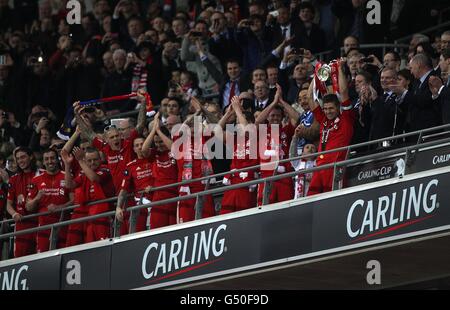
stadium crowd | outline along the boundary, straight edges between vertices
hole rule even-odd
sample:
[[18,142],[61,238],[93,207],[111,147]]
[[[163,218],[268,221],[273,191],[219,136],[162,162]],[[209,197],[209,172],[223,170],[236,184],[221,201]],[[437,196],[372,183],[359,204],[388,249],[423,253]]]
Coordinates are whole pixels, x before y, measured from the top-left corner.
[[[450,123],[450,30],[428,36],[418,33],[412,37],[408,50],[394,49],[381,54],[379,50],[361,49],[360,44],[389,42],[395,37],[436,24],[439,10],[447,5],[442,1],[387,1],[382,3],[382,24],[370,26],[366,19],[367,9],[363,0],[259,1],[102,0],[82,1],[81,24],[68,24],[66,2],[62,0],[20,1],[0,0],[0,206],[0,219],[13,218],[16,231],[115,210],[122,234],[128,233],[129,216],[126,207],[203,192],[206,185],[201,180],[169,189],[167,185],[218,173],[229,172],[221,181],[225,186],[344,160],[347,152],[337,152],[280,164],[273,168],[234,173],[233,170],[267,163],[274,152],[281,160]],[[231,136],[226,134],[227,124],[256,125],[278,125],[279,131],[268,131],[263,144],[244,131],[234,134],[245,138],[233,143],[232,158],[198,158],[195,147],[175,149],[182,156],[174,158],[174,147],[185,132],[173,128],[190,128],[193,133],[201,117],[200,127],[215,123],[221,130],[212,135],[225,145]],[[273,182],[268,198],[270,203],[331,191],[333,171],[326,169],[315,173],[284,178]],[[137,217],[136,232],[194,220],[199,201],[188,199],[153,207],[150,213],[143,207]],[[225,191],[218,209],[211,195],[201,197],[203,218],[262,205],[265,186],[261,185]],[[73,224],[59,229],[58,248],[111,237],[111,218],[100,218],[86,223]],[[15,237],[14,258],[48,250],[50,229]],[[336,82],[316,101],[318,54],[327,62],[336,59]],[[386,139],[382,144],[356,149],[359,155],[409,142]],[[135,97],[92,105],[83,105],[82,101],[134,93]],[[255,143],[268,158],[250,158],[249,150]],[[108,202],[86,205],[90,202],[118,195],[116,206]],[[422,15],[410,29],[408,19],[418,12]],[[23,216],[47,211],[52,213],[29,219]],[[73,204],[81,205],[70,212],[60,211]],[[208,137],[202,137],[200,147],[207,145]],[[131,111],[135,112],[132,117],[121,115]]]

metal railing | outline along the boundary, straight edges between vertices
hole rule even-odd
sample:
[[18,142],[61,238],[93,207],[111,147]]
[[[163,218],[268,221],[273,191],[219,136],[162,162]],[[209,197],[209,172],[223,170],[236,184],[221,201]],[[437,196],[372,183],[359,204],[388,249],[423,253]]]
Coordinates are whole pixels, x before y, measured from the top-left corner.
[[419,31],[414,34],[402,37],[395,40],[394,39],[394,44],[397,44],[403,42],[407,42],[411,40],[416,33],[425,34],[426,34],[445,28],[450,27],[450,21],[448,21],[438,25]]
[[[345,151],[349,154],[351,150],[380,143],[387,140],[396,140],[418,135],[425,133],[446,129],[450,129],[450,124],[446,124],[431,128],[424,129],[413,132],[406,133],[395,136],[383,138],[342,147],[331,150],[324,151],[309,155],[305,155],[279,160],[278,159],[277,164],[281,164],[306,158],[316,157],[322,155]],[[222,177],[234,173],[247,172],[253,170],[258,170],[265,166],[273,165],[273,163],[266,163],[268,164],[263,164],[251,166],[239,169],[236,169],[220,173],[189,180],[174,183],[157,187],[150,188],[151,192],[160,190],[164,190],[185,185],[196,182],[200,182]],[[90,206],[101,203],[114,202],[119,198],[116,196],[114,197],[108,198],[90,202],[85,205]],[[22,216],[25,220],[34,218],[39,216],[53,214],[49,211],[47,212],[38,213]],[[63,211],[68,211],[80,206],[81,205],[72,205],[60,210]],[[0,222],[0,224],[13,222],[13,219],[9,219]],[[422,139],[425,139],[430,136],[423,136]],[[129,197],[134,197],[135,195],[130,194]],[[371,154],[375,157],[378,154]],[[417,141],[419,144],[421,141]],[[355,159],[362,158],[359,157]]]
[[[342,147],[336,149],[308,155],[304,155],[281,160],[275,162],[278,164],[332,153],[345,151],[348,155],[351,149],[380,143],[387,140],[395,140],[418,135],[420,136],[416,144],[382,152],[319,166],[313,168],[285,173],[241,183],[213,189],[206,189],[201,192],[184,196],[179,196],[172,198],[139,205],[127,208],[130,213],[130,232],[134,232],[135,220],[140,209],[192,199],[197,199],[206,195],[216,194],[235,189],[263,183],[269,185],[274,181],[295,176],[301,174],[313,173],[320,170],[329,169],[334,169],[334,178],[333,187],[339,180],[336,171],[348,165],[369,160],[376,159],[404,152],[406,161],[411,152],[425,147],[435,146],[450,142],[450,137],[433,141],[422,143],[422,138],[424,133],[450,128],[450,123],[432,128],[425,129],[399,135]],[[55,249],[56,243],[56,232],[59,227],[90,221],[100,218],[115,216],[115,211],[109,211],[104,213],[47,225],[34,228],[0,235],[0,240],[6,239],[21,235],[33,233],[44,230],[51,230],[50,239],[50,249]],[[259,169],[264,165],[253,166],[212,175],[153,188],[152,191],[162,190],[201,181],[208,180],[232,173],[236,173]],[[87,205],[93,205],[105,202],[116,202],[117,196],[88,203]],[[28,215],[23,218],[28,219],[52,213],[50,212]],[[5,225],[14,221],[10,219],[0,223],[2,233]],[[74,209],[80,205],[75,205],[64,208],[61,212]],[[113,236],[118,236],[118,226],[114,224],[114,232]],[[267,196],[267,192],[265,192],[263,196]],[[271,187],[266,185],[266,189]]]
[[[385,55],[387,51],[387,49],[391,49],[397,51],[400,49],[406,50],[409,49],[409,45],[405,44],[393,43],[376,43],[372,44],[362,44],[357,48],[361,50],[366,49],[377,49],[381,48],[382,50],[382,54]],[[343,52],[345,47],[341,47],[341,55]]]
[[[358,49],[362,50],[367,49],[382,49],[382,54],[385,55],[388,50],[392,50],[396,51],[403,50],[407,50],[409,49],[409,45],[405,44],[393,43],[375,43],[371,44],[363,44],[359,45]],[[330,54],[331,55],[338,51],[332,50],[328,50],[326,51],[314,54],[314,55],[318,60],[323,61],[328,59]],[[343,55],[344,51],[344,47],[342,45],[339,50],[340,50],[340,54]]]

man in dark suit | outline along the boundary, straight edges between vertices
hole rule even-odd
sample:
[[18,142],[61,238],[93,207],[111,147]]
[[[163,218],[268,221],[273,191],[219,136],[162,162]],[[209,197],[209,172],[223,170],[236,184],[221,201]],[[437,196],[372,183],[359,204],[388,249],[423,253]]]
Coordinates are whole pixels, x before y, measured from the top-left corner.
[[372,104],[371,111],[371,121],[370,140],[374,140],[399,134],[403,132],[404,123],[406,115],[406,103],[402,98],[403,92],[402,90],[395,92],[394,86],[396,85],[397,75],[396,71],[388,68],[384,68],[381,74],[381,86],[383,90],[383,94],[376,99]]
[[212,33],[208,43],[210,52],[218,58],[222,64],[225,63],[228,58],[236,58],[240,60],[242,56],[242,53],[239,45],[237,44],[235,30],[232,28],[227,28],[226,23],[226,19],[223,13],[217,11],[212,14],[210,19],[211,25],[210,31]]
[[409,109],[409,131],[414,131],[437,126],[442,124],[440,103],[439,100],[432,98],[432,94],[429,88],[429,82],[430,76],[434,76],[436,75],[433,69],[432,63],[430,58],[424,54],[417,54],[411,59],[410,64],[411,72],[416,79],[411,90],[413,94]]
[[255,106],[257,110],[261,110],[265,109],[268,105],[270,105],[274,98],[270,98],[270,95],[269,88],[266,81],[265,81],[260,80],[255,82],[254,86]]
[[272,48],[274,49],[282,43],[283,41],[288,39],[297,34],[294,29],[294,25],[291,22],[289,9],[286,7],[281,7],[277,10],[278,14],[276,21],[276,24],[273,26],[272,31],[273,35]]
[[309,50],[313,53],[317,53],[325,50],[325,46],[326,42],[325,37],[325,33],[317,24],[313,23],[315,12],[313,5],[309,2],[302,2],[299,7],[299,14],[294,27],[295,31],[295,41],[297,42],[293,44]]
[[242,76],[242,69],[238,60],[236,59],[231,59],[226,62],[227,77],[221,84],[220,89],[219,102],[222,109],[224,109],[231,104],[231,100],[233,96],[239,96],[241,92],[246,91],[250,88],[249,84]]
[[448,49],[443,50],[441,55],[439,64],[441,71],[441,78],[437,77],[430,77],[429,84],[430,89],[433,98],[437,98],[440,102],[441,109],[442,119],[443,124],[450,124],[450,80],[449,76],[450,64],[450,48],[446,48]]

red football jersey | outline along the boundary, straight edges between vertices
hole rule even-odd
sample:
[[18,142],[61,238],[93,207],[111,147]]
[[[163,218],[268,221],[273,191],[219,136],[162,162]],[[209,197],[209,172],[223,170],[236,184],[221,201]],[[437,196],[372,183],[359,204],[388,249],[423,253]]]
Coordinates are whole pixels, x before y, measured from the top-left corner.
[[171,151],[159,152],[154,149],[150,149],[150,153],[149,160],[153,161],[154,185],[156,187],[176,183],[178,179],[178,168],[176,160],[173,157]]
[[[96,170],[97,175],[101,178],[100,182],[91,182],[83,172],[74,180],[78,189],[79,188],[82,190],[75,190],[75,200],[80,203],[83,204],[97,200],[113,197],[115,193],[114,188],[113,180],[108,168],[104,167],[100,167],[100,168]],[[89,214],[96,214],[110,210],[110,205],[107,203],[100,203],[102,204],[94,205],[89,207]]]
[[[289,124],[279,129],[279,143],[276,143],[276,137],[272,137],[271,128],[268,124],[267,137],[265,144],[260,144],[263,153],[267,156],[272,155],[276,152],[280,160],[289,158],[289,150],[291,141],[294,134],[295,130],[294,126],[290,122]],[[273,176],[273,169],[263,168],[261,170],[261,176],[264,177]],[[289,162],[279,165],[285,167],[285,171],[292,171],[292,165]],[[266,163],[272,160],[269,158],[265,159],[261,157],[260,162],[261,164]]]
[[[244,144],[241,144],[239,139],[235,136],[233,157],[230,168],[231,170],[236,169],[240,169],[257,165],[259,164],[259,158],[251,159],[251,155],[253,157],[258,155],[257,141],[252,141],[247,135],[245,138]],[[234,177],[231,179],[232,183],[240,183],[249,181],[254,179],[254,174],[255,170],[248,171],[240,173],[233,174]],[[256,152],[255,154],[251,154],[252,152]]]
[[25,208],[25,204],[28,191],[30,190],[30,186],[32,182],[32,179],[40,173],[36,171],[37,172],[22,172],[14,175],[9,179],[7,200],[12,201],[16,211],[17,212],[22,215],[30,214]]
[[148,159],[137,159],[128,163],[126,168],[124,172],[123,180],[121,186],[121,188],[125,190],[129,193],[143,190],[149,186],[154,186],[153,165],[152,161]]
[[[318,152],[334,149],[350,145],[353,134],[353,126],[355,118],[355,112],[351,105],[349,100],[340,104],[344,110],[340,115],[333,120],[328,120],[322,110],[320,106],[313,110],[314,117],[320,124],[320,140]],[[316,162],[318,166],[339,161],[345,160],[347,152],[345,151],[341,151],[318,156]]]
[[[181,158],[177,159],[178,173],[178,181],[182,181],[196,179],[200,178],[207,175],[212,174],[212,167],[210,161],[205,158],[203,151],[203,147],[207,141],[203,136],[200,142],[192,136],[191,141],[192,142],[188,145],[189,149],[185,149],[185,144],[181,144],[180,150],[176,150],[180,152]],[[203,186],[201,182],[193,182],[188,184],[191,186]]]
[[35,198],[39,191],[43,191],[43,195],[38,204],[38,209],[39,213],[47,211],[47,207],[51,204],[60,205],[64,204],[69,201],[69,195],[70,191],[66,188],[65,183],[65,173],[60,170],[57,174],[51,175],[46,172],[40,175],[33,178],[31,184],[30,189],[28,193],[28,198],[33,199]]
[[139,136],[136,130],[133,130],[129,138],[122,141],[122,148],[118,151],[113,151],[109,145],[97,138],[94,139],[93,144],[98,150],[103,152],[106,157],[107,165],[113,178],[114,185],[117,193],[120,191],[121,186],[124,172],[126,168],[126,164],[130,162],[136,158],[136,155],[133,150],[133,140]]

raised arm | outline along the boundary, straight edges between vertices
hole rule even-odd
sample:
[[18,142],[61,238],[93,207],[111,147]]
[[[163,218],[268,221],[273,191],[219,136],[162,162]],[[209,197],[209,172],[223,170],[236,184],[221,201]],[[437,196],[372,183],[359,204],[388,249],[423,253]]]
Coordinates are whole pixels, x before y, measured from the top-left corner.
[[155,122],[156,133],[161,139],[168,149],[171,150],[171,149],[173,142],[171,138],[167,136],[161,131],[160,126],[160,121],[158,118],[157,122],[155,118],[156,124]]
[[345,102],[345,101],[349,100],[348,87],[348,82],[346,77],[344,73],[344,67],[346,63],[346,62],[345,58],[342,58],[339,62],[338,75],[339,73],[339,89],[341,97],[341,102]]
[[314,100],[313,91],[313,84],[314,82],[315,84],[314,79],[310,84],[308,91],[308,103],[311,111],[315,110],[320,105]]
[[93,170],[89,167],[85,161],[85,152],[78,147],[75,147],[73,153],[74,157],[78,160],[79,163],[81,168],[88,179],[92,182],[100,182],[101,180],[100,176]]
[[146,158],[150,155],[149,151],[153,142],[154,138],[156,134],[156,129],[155,124],[157,121],[157,119],[159,123],[159,112],[155,115],[152,129],[147,137],[144,142],[142,149],[143,156]]
[[74,189],[76,186],[74,179],[71,173],[71,166],[74,160],[74,156],[70,153],[72,149],[68,151],[65,146],[61,151],[61,156],[63,163],[64,161],[65,177],[65,185],[67,189]]
[[95,136],[96,136],[94,131],[92,130],[92,126],[89,120],[82,116],[80,113],[82,109],[82,105],[81,107],[78,100],[77,102],[75,102],[73,106],[74,108],[74,112],[77,122],[77,123],[80,127],[82,134],[85,138],[91,142],[94,140]]
[[191,31],[184,35],[182,42],[180,54],[180,57],[183,62],[190,61],[194,61],[195,59],[195,54],[190,51],[189,49],[191,45],[191,38],[190,40],[191,35]]
[[[298,122],[300,115],[292,106],[285,101],[283,99],[281,95],[279,98],[279,104],[283,109],[285,113],[289,116],[292,126],[296,126]],[[279,89],[281,94],[281,88],[279,84],[277,84],[277,92]]]
[[243,125],[243,126],[247,126],[248,124],[247,120],[244,115],[242,111],[241,100],[238,96],[236,96],[232,98],[232,103],[231,101],[232,106],[237,118],[237,123]]
[[191,99],[191,103],[196,110],[197,111],[201,111],[201,112],[205,117],[208,123],[213,124],[217,124],[219,121],[219,119],[213,114],[203,107],[200,102],[196,97],[192,97]]
[[281,94],[277,88],[277,91],[274,98],[274,99],[271,104],[261,111],[261,112],[258,116],[255,122],[257,126],[258,125],[264,123],[267,119],[269,115],[272,110],[279,102],[279,101]]
[[141,136],[145,127],[146,117],[146,102],[145,91],[141,90],[138,90],[137,94],[138,100],[140,104],[138,116],[136,129]]
[[226,127],[226,125],[231,117],[235,112],[232,106],[230,106],[226,109],[225,113],[219,121],[218,124],[222,129],[225,129]]
[[70,153],[75,145],[81,134],[80,126],[78,124],[75,131],[70,138],[65,144],[63,148],[67,153]]

